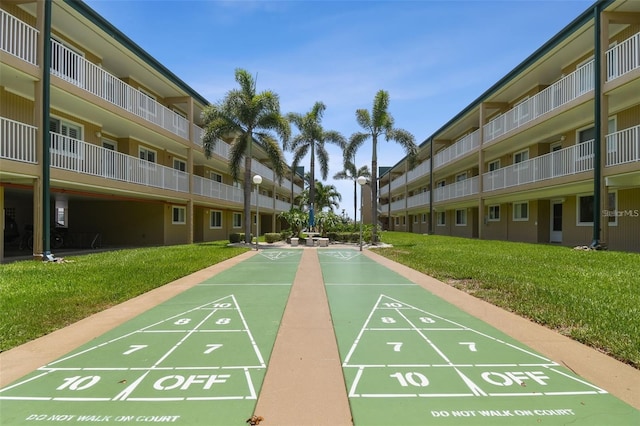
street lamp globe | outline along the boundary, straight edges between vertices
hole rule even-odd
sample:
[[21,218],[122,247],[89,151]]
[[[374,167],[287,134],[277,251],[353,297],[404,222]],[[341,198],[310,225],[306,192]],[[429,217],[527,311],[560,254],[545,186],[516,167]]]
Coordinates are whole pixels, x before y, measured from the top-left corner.
[[262,182],[262,177],[259,175],[257,174],[253,176],[253,183],[256,185],[260,185]]
[[365,185],[367,181],[367,178],[363,176],[359,176],[357,179],[357,183],[361,186]]

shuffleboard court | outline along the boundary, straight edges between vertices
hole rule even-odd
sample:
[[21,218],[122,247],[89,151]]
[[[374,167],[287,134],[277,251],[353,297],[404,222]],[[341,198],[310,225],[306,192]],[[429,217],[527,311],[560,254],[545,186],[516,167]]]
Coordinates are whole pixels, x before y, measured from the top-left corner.
[[640,425],[640,412],[562,366],[516,341],[505,334],[457,308],[356,251],[346,250],[321,250],[319,255],[355,425],[556,425]]
[[187,425],[221,425],[242,424],[253,412],[289,293],[301,256],[300,250],[265,250],[233,267],[222,272],[114,329],[63,357],[44,366],[23,378],[0,390],[0,425],[15,425],[75,423],[143,424],[164,423]]

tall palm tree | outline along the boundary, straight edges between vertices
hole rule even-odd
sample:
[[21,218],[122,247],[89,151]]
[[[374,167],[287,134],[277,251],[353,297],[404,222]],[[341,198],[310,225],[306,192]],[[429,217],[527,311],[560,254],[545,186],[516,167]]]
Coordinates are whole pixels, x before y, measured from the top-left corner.
[[[331,184],[325,185],[320,181],[316,181],[314,186],[316,195],[315,201],[317,210],[319,212],[326,208],[332,211],[339,207],[339,203],[342,199],[342,195],[340,194],[335,186]],[[310,185],[296,199],[297,204],[301,207],[308,205],[310,197]]]
[[348,145],[344,153],[344,158],[353,158],[356,151],[367,139],[372,138],[371,184],[372,192],[372,242],[377,242],[378,200],[377,173],[378,169],[377,158],[377,146],[379,137],[384,136],[386,141],[394,141],[400,144],[409,158],[410,165],[414,163],[418,149],[413,135],[404,129],[394,128],[394,119],[388,111],[389,103],[389,95],[387,91],[379,90],[375,96],[371,113],[366,109],[356,109],[356,121],[363,128],[365,132],[357,132],[351,135]]
[[370,179],[371,174],[367,165],[365,165],[357,169],[354,163],[350,161],[346,161],[344,165],[344,170],[340,171],[333,176],[333,179],[340,180],[349,180],[353,181],[354,189],[354,220],[357,220],[357,179],[360,175]]
[[326,107],[323,102],[316,102],[310,111],[305,114],[291,113],[287,116],[290,122],[294,124],[299,130],[299,134],[293,137],[290,142],[284,143],[284,149],[292,151],[294,154],[293,164],[295,168],[308,153],[310,154],[310,167],[309,171],[310,175],[309,196],[309,207],[311,208],[315,202],[315,193],[316,187],[313,183],[315,180],[315,170],[316,156],[319,163],[323,181],[327,179],[328,171],[329,156],[324,143],[333,143],[344,149],[346,145],[346,140],[339,132],[330,130],[326,131],[322,128],[321,123],[322,117]]
[[203,112],[203,118],[205,125],[203,144],[206,156],[210,157],[217,141],[224,138],[230,141],[229,160],[229,171],[234,181],[239,181],[242,162],[244,157],[244,218],[245,242],[251,243],[251,232],[252,146],[257,139],[269,158],[273,171],[280,180],[286,167],[285,159],[278,143],[272,132],[275,131],[285,143],[290,135],[290,127],[286,118],[281,115],[278,95],[271,91],[256,92],[256,81],[245,69],[235,69],[235,79],[241,88],[229,90],[222,101],[206,107]]

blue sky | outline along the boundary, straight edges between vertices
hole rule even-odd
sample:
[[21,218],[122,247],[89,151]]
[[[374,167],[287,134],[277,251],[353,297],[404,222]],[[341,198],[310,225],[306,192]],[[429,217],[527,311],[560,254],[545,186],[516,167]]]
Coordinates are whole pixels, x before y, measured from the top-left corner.
[[[307,113],[316,101],[323,101],[327,107],[322,123],[325,130],[337,130],[347,137],[360,129],[355,120],[355,109],[371,109],[375,93],[382,88],[390,93],[390,111],[397,127],[411,131],[418,145],[593,4],[593,0],[500,0],[327,1],[163,0],[86,0],[85,2],[210,102],[221,100],[227,91],[235,87],[234,70],[242,67],[257,76],[257,90],[272,90],[280,96],[282,112]],[[343,197],[340,208],[353,217],[353,187],[350,181],[333,181],[330,177],[342,169],[342,155],[338,148],[329,145],[330,166],[328,183],[335,184]],[[396,143],[379,143],[378,158],[380,166],[392,166],[402,159],[404,153]],[[369,141],[357,154],[357,166],[371,163],[371,150]]]

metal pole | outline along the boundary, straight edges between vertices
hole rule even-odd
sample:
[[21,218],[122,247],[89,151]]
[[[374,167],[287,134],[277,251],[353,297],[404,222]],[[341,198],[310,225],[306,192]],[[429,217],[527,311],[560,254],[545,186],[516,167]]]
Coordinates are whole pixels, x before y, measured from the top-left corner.
[[258,201],[259,195],[259,184],[257,184],[256,187],[256,238],[256,250],[259,250],[259,245],[258,247],[259,239],[259,199]]
[[42,167],[42,213],[43,261],[54,260],[50,250],[50,221],[51,217],[50,198],[50,127],[49,123],[50,119],[50,83],[51,51],[51,26],[52,4],[52,0],[45,0],[45,6],[43,46],[44,55],[42,77],[42,116],[43,128],[41,129],[42,135],[43,152]]

